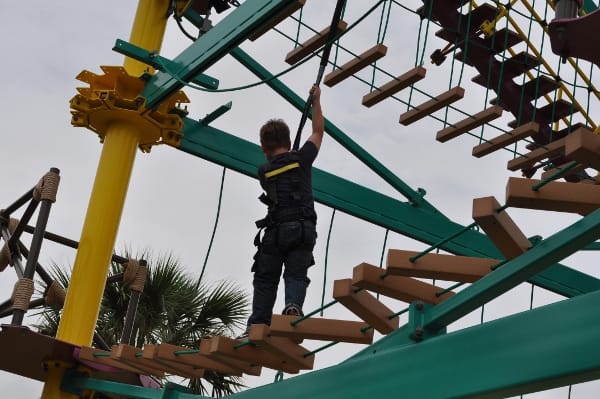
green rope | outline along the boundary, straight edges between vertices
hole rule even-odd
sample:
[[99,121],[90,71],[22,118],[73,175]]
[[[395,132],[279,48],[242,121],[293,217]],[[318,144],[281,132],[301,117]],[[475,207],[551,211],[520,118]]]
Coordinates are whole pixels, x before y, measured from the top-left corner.
[[545,179],[531,187],[533,191],[538,191],[538,190],[552,181],[558,178],[559,178],[578,165],[578,161],[573,161],[568,165],[562,168],[558,168],[558,170]]
[[336,209],[334,208],[331,216],[326,244],[325,257],[324,265],[323,282],[322,292],[321,305],[321,316],[323,316],[324,302],[326,286],[327,273],[328,261],[329,247],[330,243],[331,235]]
[[408,259],[412,262],[414,262],[425,255],[433,250],[438,248],[442,245],[463,234],[477,225],[478,223],[474,222],[469,225],[462,228],[460,230],[453,234],[437,242],[425,250],[416,255]]
[[304,358],[312,356],[319,352],[335,345],[339,343],[340,342],[334,341],[307,353],[302,356],[306,357]]
[[301,23],[303,15],[303,8],[304,10],[303,6],[300,10],[299,16],[298,19],[298,25],[296,33],[296,37],[294,43],[294,49],[298,47],[300,45],[299,40],[300,33],[302,24]]
[[[383,266],[383,260],[387,243],[389,233],[389,229],[386,229],[385,235],[380,258],[379,265],[380,268],[384,267]],[[379,299],[380,295],[381,294],[377,293],[377,299]]]
[[[392,3],[386,0],[383,4],[382,8],[382,12],[380,18],[379,28],[378,32],[377,43],[380,44],[384,42],[389,22]],[[375,87],[375,80],[377,67],[376,66],[377,61],[373,62],[371,83],[369,92],[372,92]],[[386,7],[387,5],[387,17],[384,24],[384,18]],[[383,26],[383,32],[381,31]]]
[[283,381],[284,377],[284,375],[283,371],[279,370],[281,371],[277,371],[276,376],[275,374],[274,382],[278,382]]
[[219,220],[222,201],[222,199],[226,169],[227,168],[223,168],[220,187],[217,209],[215,220],[208,248],[205,257],[203,265],[198,281],[201,282],[207,265],[209,256],[211,251],[215,236]]
[[436,298],[437,297],[440,297],[445,294],[465,284],[465,282],[459,282],[449,287],[435,293]]
[[410,309],[410,307],[408,307],[398,312],[394,313],[389,316],[388,317],[389,320],[391,320],[409,311]]
[[423,42],[422,50],[419,65],[423,65],[424,63],[424,58],[426,50],[427,45],[427,41],[430,24],[431,19],[432,15],[433,5],[434,1],[431,1],[429,7],[428,15],[427,20],[425,31],[425,38]]
[[176,356],[185,355],[197,354],[201,351],[197,350],[193,350],[189,349],[191,350],[181,350],[175,351],[172,353]]
[[291,322],[290,323],[291,326],[294,326],[305,320],[331,306],[339,302],[338,300],[334,300],[330,302],[300,317],[296,319]]

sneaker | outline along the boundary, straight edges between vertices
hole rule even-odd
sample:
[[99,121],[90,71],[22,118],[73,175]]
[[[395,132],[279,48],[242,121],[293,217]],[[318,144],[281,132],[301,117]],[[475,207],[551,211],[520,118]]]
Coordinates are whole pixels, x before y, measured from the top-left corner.
[[301,308],[301,307],[296,304],[292,303],[288,303],[285,307],[282,313],[284,315],[295,316],[300,317],[304,316],[303,312]]

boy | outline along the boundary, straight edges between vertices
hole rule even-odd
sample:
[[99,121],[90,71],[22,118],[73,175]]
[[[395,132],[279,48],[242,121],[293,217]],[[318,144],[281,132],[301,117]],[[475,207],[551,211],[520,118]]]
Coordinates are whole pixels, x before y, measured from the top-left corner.
[[266,191],[259,199],[268,206],[268,215],[255,223],[261,229],[265,229],[263,237],[260,241],[260,230],[254,241],[258,248],[252,270],[254,274],[253,282],[254,292],[251,316],[248,321],[248,330],[239,338],[246,338],[251,324],[270,324],[282,268],[284,264],[285,302],[284,315],[303,316],[302,307],[310,280],[307,276],[308,268],[315,263],[312,252],[316,241],[316,216],[312,191],[311,167],[321,145],[324,133],[324,121],[320,101],[320,90],[318,86],[313,86],[310,91],[313,97],[312,110],[312,134],[298,151],[291,151],[290,130],[282,119],[270,119],[260,130],[261,147],[268,161],[259,167],[258,174],[261,186]]

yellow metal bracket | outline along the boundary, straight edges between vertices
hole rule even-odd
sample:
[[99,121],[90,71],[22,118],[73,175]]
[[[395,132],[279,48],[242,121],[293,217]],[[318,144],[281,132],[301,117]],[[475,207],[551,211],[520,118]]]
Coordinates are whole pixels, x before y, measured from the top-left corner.
[[506,15],[506,8],[503,6],[498,4],[498,12],[496,16],[493,20],[486,20],[480,25],[480,29],[483,34],[487,37],[491,37],[496,31],[495,27],[498,22]]
[[157,109],[145,109],[145,99],[140,95],[146,83],[138,77],[130,76],[123,67],[115,66],[100,66],[105,75],[98,75],[85,70],[78,75],[76,79],[89,84],[89,87],[82,87],[77,89],[79,93],[71,99],[70,104],[72,117],[71,122],[74,127],[85,127],[97,133],[102,142],[110,125],[116,122],[127,122],[136,126],[141,133],[139,147],[142,152],[150,152],[152,145],[167,144],[178,147],[183,136],[181,132],[184,125],[181,116],[188,112],[180,107],[182,103],[189,103],[188,97],[181,91],[174,94],[165,101],[161,103]]

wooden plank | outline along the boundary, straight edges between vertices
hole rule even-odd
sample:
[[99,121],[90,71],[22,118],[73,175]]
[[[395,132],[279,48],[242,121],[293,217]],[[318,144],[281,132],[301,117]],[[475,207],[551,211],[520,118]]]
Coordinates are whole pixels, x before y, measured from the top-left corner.
[[531,136],[539,132],[539,124],[532,122],[528,122],[530,123],[524,124],[508,133],[503,134],[485,142],[473,148],[472,155],[479,158],[494,152],[499,149],[523,139]]
[[374,91],[364,96],[363,95],[362,104],[368,107],[372,106],[417,82],[426,77],[426,69],[421,66],[417,66],[411,70],[399,76],[393,80],[374,90]]
[[564,182],[551,182],[535,191],[531,188],[541,180],[533,179],[517,178],[511,177],[508,182],[506,192],[506,204],[513,207],[542,210],[575,213],[583,215],[587,215],[600,207],[600,186],[596,185]]
[[117,345],[113,345],[110,352],[110,359],[120,362],[129,366],[144,370],[150,375],[159,376],[164,376],[165,371],[159,365],[153,364],[135,356],[135,354],[138,350],[137,348],[122,344]]
[[404,125],[408,125],[417,121],[430,114],[447,106],[464,97],[464,89],[457,86],[438,96],[402,114],[399,122]]
[[[136,367],[131,366],[122,362],[110,358],[110,352],[96,348],[88,347],[81,347],[78,356],[80,360],[97,363],[138,374],[147,375],[152,374],[144,368]],[[95,354],[102,354],[105,356],[98,356]],[[157,376],[164,377],[164,373]]]
[[191,349],[164,343],[162,344],[155,345],[156,349],[153,354],[154,358],[164,361],[184,364],[192,367],[201,368],[218,372],[226,375],[241,376],[243,373],[239,370],[222,363],[209,358],[199,353],[192,353],[177,355],[176,352],[183,351],[188,351]]
[[436,139],[441,142],[445,142],[482,125],[498,118],[502,116],[503,110],[501,106],[495,105],[463,120],[454,125],[443,129],[437,132]]
[[514,171],[528,167],[532,167],[538,161],[558,155],[564,150],[565,138],[562,138],[542,146],[522,156],[510,160],[507,164],[507,168],[512,171]]
[[[325,44],[327,41],[330,29],[330,26],[329,26],[308,40],[303,43],[298,47],[288,53],[285,60],[288,64],[292,65],[298,62],[303,59],[311,53],[315,51]],[[347,23],[344,21],[339,21],[337,28],[336,35],[338,35],[342,32],[347,28]]]
[[379,59],[385,56],[387,52],[387,47],[382,44],[378,44],[358,56],[358,57],[348,62],[341,66],[336,70],[329,73],[324,77],[323,83],[329,87],[331,87],[342,81]]
[[308,318],[292,327],[291,322],[299,318],[294,316],[273,315],[270,330],[272,336],[279,336],[294,339],[306,339],[332,341],[365,344],[372,344],[374,332],[372,328],[364,332],[360,330],[368,325],[363,322],[318,318]]
[[262,324],[253,324],[250,329],[249,336],[249,340],[258,346],[284,361],[294,367],[301,369],[312,369],[314,364],[314,356],[309,355],[310,351],[288,338],[271,336],[270,330],[269,326]]
[[[542,125],[553,123],[558,121],[563,118],[565,118],[574,113],[578,111],[571,103],[562,99],[560,99],[555,102],[548,104],[536,110],[536,121]],[[512,128],[517,128],[517,120],[514,120],[510,122],[509,121],[508,126]]]
[[215,338],[203,338],[200,342],[199,349],[201,354],[211,359],[227,365],[230,367],[237,369],[244,373],[249,375],[256,376],[260,375],[262,368],[260,365],[246,361],[242,360],[234,359],[230,357],[224,356],[220,354],[215,352],[211,352],[212,346],[212,340]]
[[483,230],[504,256],[508,259],[512,259],[520,255],[531,247],[531,243],[508,214],[506,210],[499,212],[497,211],[501,206],[493,195],[489,197],[477,198],[473,200],[473,206],[472,217]]
[[292,374],[296,374],[300,371],[298,366],[289,362],[284,359],[280,358],[265,350],[252,344],[236,348],[242,341],[220,336],[221,337],[214,337],[211,341],[211,353],[230,359],[245,362],[249,364],[256,364],[276,370],[280,370]]
[[[541,180],[544,180],[559,172],[559,170],[569,166],[572,162],[566,161],[566,162],[553,168],[544,171],[541,175]],[[560,178],[579,173],[586,169],[586,165],[578,164],[574,167],[570,167],[569,171],[562,175]]]
[[334,281],[333,297],[356,315],[373,327],[376,330],[382,334],[388,334],[395,330],[399,327],[399,318],[396,317],[391,319],[389,318],[394,312],[365,290],[356,291],[356,287],[352,286],[352,279],[342,279]]
[[565,157],[568,159],[574,160],[583,165],[600,171],[600,135],[597,134],[586,128],[580,128],[566,137],[565,142]]
[[260,27],[249,35],[249,40],[254,41],[268,31],[273,28],[285,19],[289,17],[305,5],[306,0],[296,0],[275,16],[269,21]]
[[479,258],[464,256],[428,253],[413,262],[409,259],[419,253],[414,251],[390,249],[387,256],[387,274],[395,276],[404,276],[461,282],[472,282],[476,281],[491,271],[491,266],[500,262],[500,260],[488,258]]
[[440,303],[454,294],[454,292],[448,292],[438,296],[437,294],[444,289],[412,278],[401,276],[394,276],[390,275],[383,278],[384,270],[376,266],[371,265],[367,263],[363,263],[353,268],[353,274],[352,285],[358,287],[409,303],[418,300],[432,304],[436,304]]
[[204,369],[193,366],[189,366],[183,363],[160,359],[155,356],[158,349],[158,345],[148,344],[142,348],[142,359],[148,360],[154,364],[158,364],[162,366],[167,373],[180,376],[186,378],[202,378],[204,375]]

